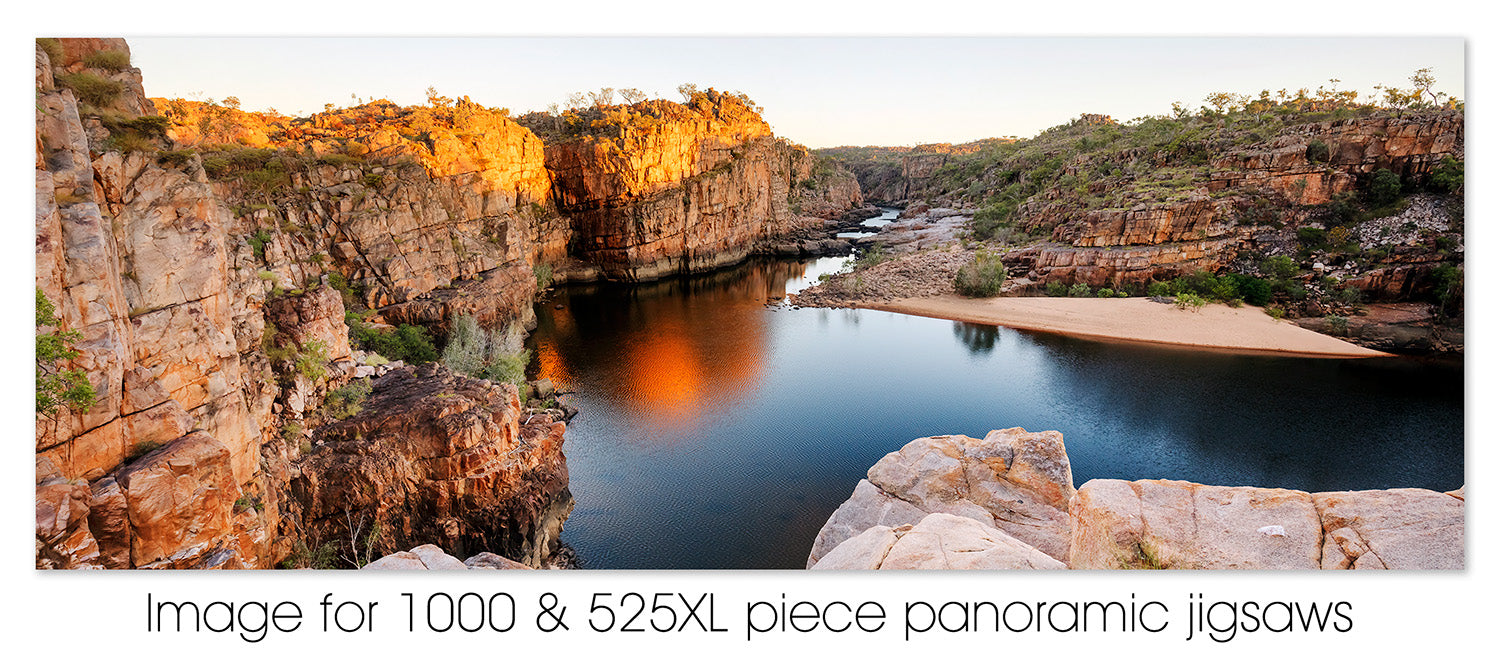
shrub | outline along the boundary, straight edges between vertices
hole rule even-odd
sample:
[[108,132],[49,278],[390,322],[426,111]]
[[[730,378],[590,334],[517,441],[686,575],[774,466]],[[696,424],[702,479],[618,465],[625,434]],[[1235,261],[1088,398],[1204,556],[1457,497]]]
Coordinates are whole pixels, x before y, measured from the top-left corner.
[[310,340],[303,345],[296,358],[295,367],[299,373],[313,381],[317,381],[323,378],[326,374],[329,357],[326,343],[319,340]]
[[1464,162],[1458,160],[1451,156],[1445,156],[1434,170],[1429,180],[1430,186],[1438,190],[1453,193],[1458,191],[1463,186],[1464,174]]
[[865,250],[857,257],[854,263],[854,269],[857,270],[865,269],[890,260],[892,258],[887,251],[884,243],[876,243]]
[[[63,364],[82,355],[73,345],[82,338],[77,330],[68,331],[52,330],[47,332],[38,332],[35,337],[36,412],[50,418],[63,408],[78,412],[85,412],[95,404],[96,393],[82,368],[63,370]],[[35,325],[38,331],[59,326],[55,307],[41,289],[36,288]]]
[[553,272],[551,265],[543,263],[538,263],[533,266],[533,272],[536,279],[537,290],[543,290],[552,284]]
[[1085,283],[1079,283],[1072,285],[1068,290],[1068,297],[1090,297],[1093,295],[1090,287]]
[[978,298],[991,297],[999,294],[1007,278],[1007,271],[999,256],[985,251],[978,251],[973,260],[960,267],[955,278],[955,289],[961,295]]
[[1376,171],[1371,183],[1370,192],[1370,201],[1376,205],[1385,205],[1393,202],[1400,197],[1402,190],[1402,183],[1399,175],[1387,169],[1381,169]]
[[488,331],[482,328],[474,317],[466,315],[454,316],[441,361],[453,371],[473,377],[514,384],[519,386],[525,384],[525,369],[530,359],[530,352],[526,350],[514,350],[520,336],[498,330]]
[[1316,247],[1324,245],[1327,239],[1327,231],[1321,228],[1303,227],[1297,230],[1298,241],[1304,246],[1309,247]]
[[1338,315],[1326,315],[1325,320],[1329,323],[1330,332],[1337,335],[1347,335],[1348,331],[1348,318]]
[[1275,319],[1282,319],[1286,317],[1287,313],[1285,308],[1278,304],[1266,305],[1264,309],[1265,313]]
[[300,423],[294,421],[286,424],[280,430],[281,437],[288,442],[292,442],[301,438],[302,432],[302,427]]
[[102,50],[89,53],[83,60],[86,67],[118,71],[131,67],[131,58],[127,52],[116,50]]
[[1147,287],[1147,296],[1155,298],[1164,297],[1168,297],[1173,295],[1172,289],[1169,283],[1157,281],[1149,283]]
[[413,364],[436,361],[439,355],[426,328],[404,324],[393,330],[378,330],[367,326],[357,314],[349,312],[345,315],[351,339],[360,349],[374,352],[390,360],[398,360]]
[[1305,156],[1308,162],[1313,163],[1325,163],[1329,162],[1330,156],[1330,151],[1328,145],[1319,140],[1313,140],[1308,145],[1305,152]]
[[1272,283],[1265,279],[1239,274],[1233,274],[1229,276],[1233,284],[1236,297],[1252,305],[1263,306],[1269,302],[1273,292]]
[[1288,279],[1296,275],[1298,268],[1296,263],[1289,257],[1284,255],[1279,255],[1266,260],[1260,265],[1261,271],[1278,279]]
[[1175,306],[1179,309],[1190,309],[1195,312],[1200,310],[1206,305],[1207,300],[1196,294],[1189,292],[1184,292],[1177,295],[1174,302]]
[[1116,296],[1116,292],[1110,288],[1100,288],[1096,293],[1097,296],[1101,298],[1112,298]]
[[36,38],[35,42],[48,56],[54,66],[61,64],[57,60],[63,57],[64,51],[60,40],[55,38]]
[[372,385],[368,379],[356,379],[341,387],[330,392],[324,401],[323,410],[336,420],[343,420],[357,415],[363,408],[364,403],[372,389]]
[[157,158],[157,162],[162,165],[177,167],[181,167],[187,164],[197,152],[192,149],[183,149],[179,150],[163,151],[158,153]]
[[72,90],[79,100],[96,107],[106,107],[113,103],[124,90],[123,84],[88,72],[79,72],[56,77],[57,82],[63,87]]
[[1068,291],[1067,287],[1061,283],[1056,281],[1047,282],[1046,289],[1047,296],[1058,297],[1063,297],[1067,295]]

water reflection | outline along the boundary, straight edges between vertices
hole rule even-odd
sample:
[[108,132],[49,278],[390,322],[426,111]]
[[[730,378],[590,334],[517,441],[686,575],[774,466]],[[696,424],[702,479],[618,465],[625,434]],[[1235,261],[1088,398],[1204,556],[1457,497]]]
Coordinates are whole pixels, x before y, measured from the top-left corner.
[[578,394],[567,396],[583,411],[569,427],[567,451],[577,507],[562,536],[595,568],[800,567],[819,527],[876,460],[914,438],[948,432],[981,436],[990,429],[1014,426],[1063,431],[1077,484],[1096,477],[1183,479],[1212,484],[1248,484],[1315,490],[1415,487],[1454,489],[1463,483],[1462,367],[1403,360],[1339,360],[1237,355],[1150,345],[1109,343],[865,310],[793,309],[775,302],[844,264],[839,259],[810,262],[763,262],[695,278],[635,286],[571,286],[538,307],[539,327],[531,339],[537,373]]
[[952,323],[954,335],[975,355],[989,354],[994,348],[999,336],[999,328],[995,326],[956,321]]

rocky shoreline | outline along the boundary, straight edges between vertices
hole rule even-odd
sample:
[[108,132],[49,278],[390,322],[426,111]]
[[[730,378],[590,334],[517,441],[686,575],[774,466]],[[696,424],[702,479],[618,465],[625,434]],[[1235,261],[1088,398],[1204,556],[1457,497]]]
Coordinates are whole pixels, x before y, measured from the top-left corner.
[[813,542],[806,566],[811,569],[1422,569],[1462,570],[1465,566],[1464,489],[1443,493],[1421,488],[1316,493],[1274,488],[1210,486],[1181,481],[1094,479],[1075,489],[1062,435],[1055,431],[1033,433],[1014,428],[994,431],[981,440],[957,435],[916,439],[876,463],[824,525]]

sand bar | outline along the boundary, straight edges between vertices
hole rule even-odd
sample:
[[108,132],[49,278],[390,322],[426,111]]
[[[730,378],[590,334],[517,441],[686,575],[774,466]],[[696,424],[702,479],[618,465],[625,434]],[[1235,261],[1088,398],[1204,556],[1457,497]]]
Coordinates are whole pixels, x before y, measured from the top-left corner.
[[1197,311],[1177,309],[1174,305],[1154,302],[1144,298],[1104,299],[1095,298],[1011,297],[975,299],[946,295],[935,297],[861,303],[858,307],[929,317],[1096,338],[1183,345],[1255,352],[1275,352],[1337,357],[1371,357],[1391,355],[1321,334],[1266,315],[1261,308],[1249,306],[1234,309],[1222,304],[1210,304]]

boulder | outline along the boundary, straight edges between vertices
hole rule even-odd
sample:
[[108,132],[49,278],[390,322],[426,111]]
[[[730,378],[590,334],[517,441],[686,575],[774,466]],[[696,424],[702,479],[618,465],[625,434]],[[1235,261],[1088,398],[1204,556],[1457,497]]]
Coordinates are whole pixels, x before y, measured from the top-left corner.
[[[1278,489],[1208,486],[1183,481],[1147,480],[1132,482],[1096,478],[1079,489],[1071,507],[1073,526],[1068,565],[1074,569],[1137,568],[1208,569],[1318,569],[1322,529],[1312,499],[1306,492]],[[1261,531],[1267,527],[1280,527],[1281,535]]]
[[1463,569],[1465,564],[1465,503],[1461,498],[1424,489],[1392,489],[1367,491],[1315,493],[1311,495],[1325,531],[1321,566],[1326,569]]
[[903,525],[898,527],[874,526],[835,547],[811,568],[820,570],[855,569],[1067,569],[1064,564],[1000,530],[969,518],[933,512],[914,525]]

